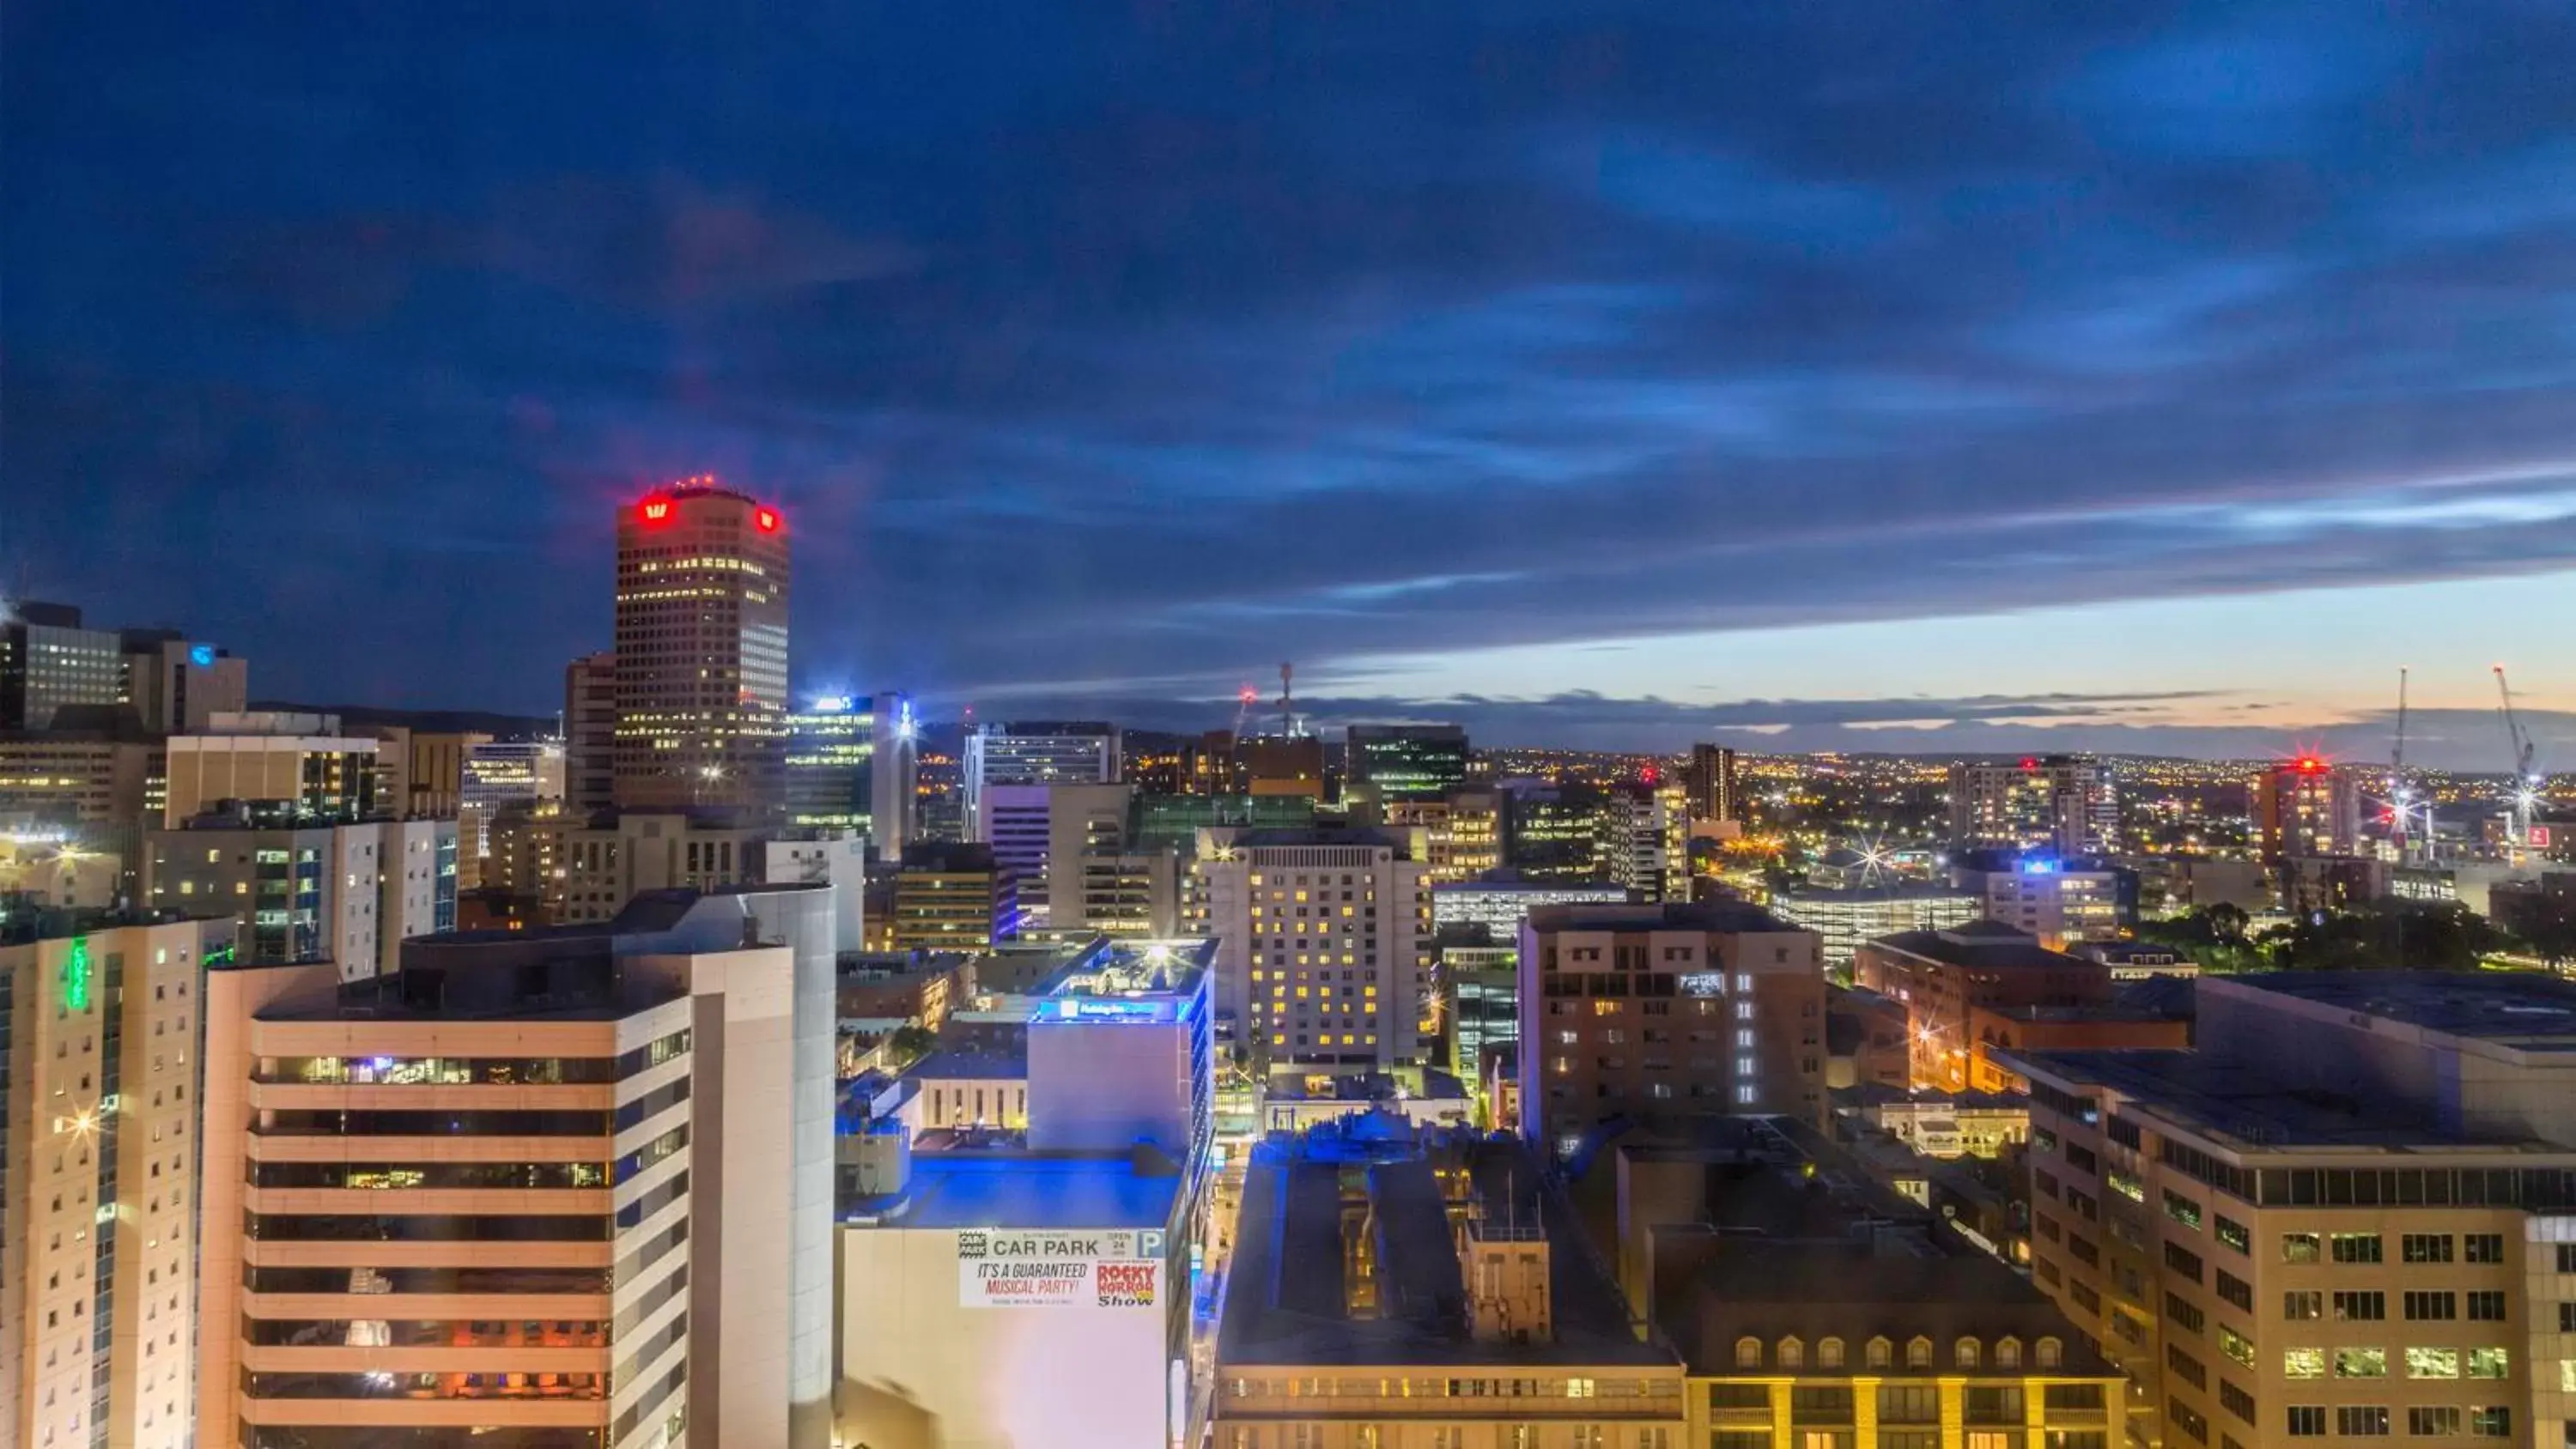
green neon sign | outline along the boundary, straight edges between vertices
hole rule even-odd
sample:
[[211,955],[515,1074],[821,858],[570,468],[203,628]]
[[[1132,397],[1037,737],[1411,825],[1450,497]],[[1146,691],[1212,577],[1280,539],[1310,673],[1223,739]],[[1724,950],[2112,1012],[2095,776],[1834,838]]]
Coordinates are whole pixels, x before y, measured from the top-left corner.
[[88,943],[85,937],[73,938],[65,959],[61,978],[65,1003],[72,1011],[87,1011],[90,1002],[91,964]]

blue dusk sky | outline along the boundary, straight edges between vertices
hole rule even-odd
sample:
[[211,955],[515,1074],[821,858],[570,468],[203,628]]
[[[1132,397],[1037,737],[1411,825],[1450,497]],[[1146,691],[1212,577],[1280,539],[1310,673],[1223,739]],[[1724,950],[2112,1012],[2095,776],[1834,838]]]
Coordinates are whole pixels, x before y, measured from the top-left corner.
[[608,643],[613,510],[661,478],[712,471],[784,508],[796,543],[794,667],[810,689],[911,688],[938,714],[1114,710],[1141,724],[1222,726],[1242,682],[1273,692],[1285,658],[1324,717],[1461,718],[1490,741],[1665,749],[1699,737],[1814,748],[2384,752],[2397,668],[2412,667],[2428,764],[2501,765],[2490,664],[2510,666],[2554,764],[2576,765],[2576,14],[2566,0],[1989,4],[1980,0],[1374,3],[77,5],[8,0],[0,38],[0,593],[78,602],[104,623],[172,622],[252,657],[255,693],[313,701],[550,711],[564,658]]

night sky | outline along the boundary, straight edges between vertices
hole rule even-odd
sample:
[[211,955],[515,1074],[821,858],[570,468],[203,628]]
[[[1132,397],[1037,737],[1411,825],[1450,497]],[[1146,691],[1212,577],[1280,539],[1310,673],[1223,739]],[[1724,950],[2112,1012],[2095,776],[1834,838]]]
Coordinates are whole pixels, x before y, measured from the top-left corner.
[[2261,752],[2302,738],[2378,756],[2398,665],[2413,666],[2431,763],[2501,766],[2489,662],[2508,662],[2541,718],[2544,765],[2576,753],[2576,8],[2564,0],[1998,5],[1948,0],[1009,5],[7,4],[0,37],[0,592],[78,602],[106,624],[173,622],[251,656],[255,693],[305,700],[551,711],[564,658],[608,643],[611,511],[659,478],[709,471],[784,505],[797,541],[795,669],[813,689],[911,687],[939,714],[1114,710],[1140,723],[1217,726],[1288,657],[1327,715],[1459,717],[1491,741],[1668,747],[1724,727],[1743,743],[1930,749],[2081,745]]

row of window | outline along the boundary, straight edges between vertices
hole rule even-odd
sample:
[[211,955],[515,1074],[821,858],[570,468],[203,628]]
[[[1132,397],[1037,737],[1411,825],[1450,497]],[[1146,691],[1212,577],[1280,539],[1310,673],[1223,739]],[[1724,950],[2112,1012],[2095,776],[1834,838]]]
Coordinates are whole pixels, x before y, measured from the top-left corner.
[[[2293,1437],[2383,1437],[2392,1434],[2392,1410],[2385,1406],[2294,1406],[2287,1409],[2286,1432]],[[2422,1406],[2406,1409],[2407,1434],[2420,1437],[2459,1435],[2463,1430],[2477,1437],[2511,1438],[2513,1413],[2509,1407]]]
[[[2383,1236],[2378,1233],[2285,1233],[2281,1240],[2281,1259],[2286,1264],[2312,1264],[2325,1260],[2347,1264],[2378,1264],[2384,1261]],[[2446,1264],[2452,1262],[2453,1236],[2448,1234],[2406,1234],[2401,1237],[2401,1261],[2412,1264]],[[2504,1235],[2494,1233],[2459,1235],[2460,1259],[2466,1263],[2499,1265],[2506,1262]],[[2570,1256],[2561,1248],[2562,1262]]]
[[[2405,1347],[2401,1353],[2407,1379],[2453,1380],[2465,1378],[2502,1380],[2510,1376],[2509,1350],[2499,1347]],[[2348,1346],[2335,1348],[2295,1347],[2283,1350],[2283,1376],[2293,1380],[2325,1378],[2330,1364],[2333,1378],[2387,1378],[2390,1368],[2389,1351],[2383,1347]]]
[[[1748,1335],[1736,1339],[1734,1359],[1737,1368],[1752,1369],[1764,1367],[1765,1341]],[[1963,1336],[1953,1344],[1952,1363],[1959,1368],[1976,1368],[1982,1365],[1983,1351],[1979,1338]],[[1917,1335],[1906,1343],[1905,1360],[1908,1368],[1932,1368],[1935,1348],[1931,1338]],[[1886,1337],[1873,1337],[1863,1346],[1864,1365],[1882,1369],[1892,1365],[1894,1343]],[[1816,1367],[1839,1368],[1845,1365],[1845,1344],[1839,1337],[1826,1337],[1817,1342]],[[2022,1365],[2022,1340],[2008,1336],[1994,1343],[1994,1366],[2014,1370]],[[1792,1369],[1805,1367],[1804,1343],[1800,1338],[1788,1337],[1778,1341],[1775,1366]],[[2039,1368],[2057,1368],[2062,1360],[2062,1344],[2056,1337],[2044,1335],[2033,1346],[2033,1359]]]
[[[2404,1318],[2409,1321],[2448,1321],[2460,1318],[2460,1299],[2466,1298],[2468,1322],[2505,1322],[2509,1314],[2508,1294],[2501,1290],[2480,1290],[2461,1293],[2445,1290],[2404,1290],[2399,1297]],[[2283,1294],[2283,1316],[2295,1322],[2323,1319],[2330,1304],[2335,1321],[2358,1322],[2381,1321],[2386,1318],[2386,1293],[2378,1290],[2344,1291],[2290,1290]]]

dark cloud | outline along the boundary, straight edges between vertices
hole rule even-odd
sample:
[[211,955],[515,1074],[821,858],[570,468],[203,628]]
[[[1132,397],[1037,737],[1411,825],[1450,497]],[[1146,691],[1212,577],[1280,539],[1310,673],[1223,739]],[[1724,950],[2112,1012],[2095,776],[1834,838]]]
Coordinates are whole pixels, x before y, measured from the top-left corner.
[[[1224,678],[1292,654],[1360,679],[1371,655],[2561,569],[2576,550],[2576,246],[2576,16],[2560,5],[1979,4],[837,7],[792,13],[646,4],[610,27],[523,7],[478,13],[399,0],[334,20],[245,7],[19,7],[0,53],[5,578],[118,616],[180,619],[251,654],[275,692],[544,708],[562,658],[605,640],[610,506],[649,479],[713,469],[788,502],[797,532],[799,669],[950,694],[1043,686],[1103,694]],[[1955,699],[1953,729],[2023,729]]]

